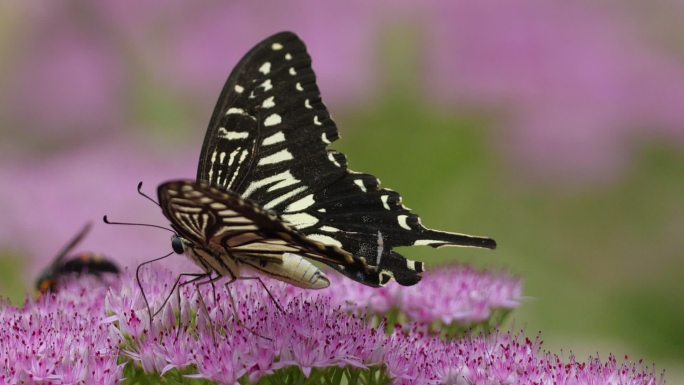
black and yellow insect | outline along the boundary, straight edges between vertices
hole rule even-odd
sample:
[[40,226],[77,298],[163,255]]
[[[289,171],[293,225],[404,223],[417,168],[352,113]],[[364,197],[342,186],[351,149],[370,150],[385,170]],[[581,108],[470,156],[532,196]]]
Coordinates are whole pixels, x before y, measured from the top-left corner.
[[91,223],[85,225],[77,235],[67,243],[54,259],[52,263],[41,273],[35,284],[36,289],[40,295],[57,291],[62,280],[70,276],[75,275],[87,274],[99,276],[106,273],[119,274],[120,270],[116,263],[102,255],[89,252],[84,252],[68,255],[83,239],[91,229]]

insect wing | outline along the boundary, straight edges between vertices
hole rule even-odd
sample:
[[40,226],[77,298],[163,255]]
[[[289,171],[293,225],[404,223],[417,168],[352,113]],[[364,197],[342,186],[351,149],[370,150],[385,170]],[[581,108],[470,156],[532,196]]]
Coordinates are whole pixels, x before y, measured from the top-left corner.
[[324,244],[308,238],[297,231],[281,219],[273,212],[262,208],[257,204],[234,193],[220,189],[203,182],[185,181],[170,181],[159,186],[158,193],[162,210],[178,233],[200,247],[210,250],[216,258],[229,257],[242,262],[265,261],[269,263],[282,262],[284,253],[298,254],[334,266],[341,265],[363,272],[370,270],[364,261],[337,247]]
[[[373,175],[349,171],[345,155],[326,147],[339,137],[337,129],[321,99],[309,56],[303,43],[295,34],[284,32],[266,39],[253,48],[234,69],[224,87],[207,130],[198,168],[197,179],[242,195],[277,213],[299,231],[315,241],[340,248],[366,261],[375,271],[365,274],[356,269],[346,270],[344,265],[331,265],[353,279],[372,286],[385,283],[389,275],[402,284],[410,285],[419,282],[423,264],[405,258],[391,249],[397,246],[426,245],[437,247],[453,245],[495,248],[495,242],[491,239],[428,229],[421,224],[420,218],[402,205],[399,193],[379,187],[379,181]],[[382,234],[384,247],[380,250],[377,241],[378,232]]]

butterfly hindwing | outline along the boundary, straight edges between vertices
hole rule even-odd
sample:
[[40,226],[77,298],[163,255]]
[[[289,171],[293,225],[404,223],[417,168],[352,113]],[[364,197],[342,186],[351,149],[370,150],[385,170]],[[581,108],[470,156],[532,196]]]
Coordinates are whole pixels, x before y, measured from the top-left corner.
[[348,169],[346,156],[326,147],[339,137],[337,129],[321,99],[309,56],[303,43],[294,33],[282,32],[261,42],[244,57],[232,72],[221,94],[207,131],[200,158],[197,179],[248,198],[279,215],[309,239],[342,249],[365,261],[375,270],[363,272],[355,268],[347,269],[342,265],[330,264],[353,279],[372,286],[385,283],[392,276],[401,284],[410,285],[419,282],[423,264],[406,259],[391,249],[396,246],[427,245],[435,247],[454,245],[494,248],[496,244],[491,239],[431,230],[421,225],[420,218],[402,205],[399,193],[381,187],[378,179],[369,174],[356,173]]

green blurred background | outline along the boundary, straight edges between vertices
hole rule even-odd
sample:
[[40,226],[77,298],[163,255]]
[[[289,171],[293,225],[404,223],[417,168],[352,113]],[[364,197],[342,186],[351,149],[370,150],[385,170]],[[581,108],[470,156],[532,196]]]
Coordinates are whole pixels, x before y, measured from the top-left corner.
[[[647,7],[638,2],[608,2],[600,7],[587,2],[564,5],[533,1],[482,4],[472,1],[410,3],[382,1],[324,5],[311,1],[283,3],[155,1],[145,5],[111,0],[95,4],[86,1],[7,3],[0,4],[0,152],[0,171],[5,187],[0,195],[0,292],[18,304],[30,289],[33,278],[82,223],[113,212],[124,219],[164,224],[160,215],[132,193],[137,180],[145,180],[150,191],[162,179],[191,177],[212,106],[231,67],[250,46],[280,29],[294,30],[308,43],[322,92],[343,136],[333,146],[347,154],[351,168],[378,175],[384,185],[401,192],[406,205],[418,212],[427,226],[494,237],[501,246],[495,251],[413,248],[402,251],[433,266],[458,261],[494,269],[506,268],[524,279],[527,301],[509,317],[509,327],[543,332],[546,349],[580,354],[626,354],[667,368],[671,384],[681,377],[684,354],[684,294],[682,288],[684,237],[684,50],[683,7],[676,2],[658,1]],[[100,226],[86,246],[131,264],[167,250],[169,240]]]

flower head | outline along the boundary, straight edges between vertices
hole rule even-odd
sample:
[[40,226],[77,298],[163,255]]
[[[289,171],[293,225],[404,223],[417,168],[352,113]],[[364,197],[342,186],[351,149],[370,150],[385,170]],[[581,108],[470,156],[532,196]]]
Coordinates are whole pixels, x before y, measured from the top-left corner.
[[123,365],[118,364],[119,350],[121,339],[119,332],[111,325],[103,323],[104,313],[104,297],[106,289],[99,281],[90,277],[84,277],[65,286],[59,294],[46,295],[36,301],[28,300],[21,309],[13,308],[6,304],[0,306],[0,323],[6,326],[0,329],[0,380],[9,383],[27,383],[42,382],[115,384],[119,382],[123,374]]

